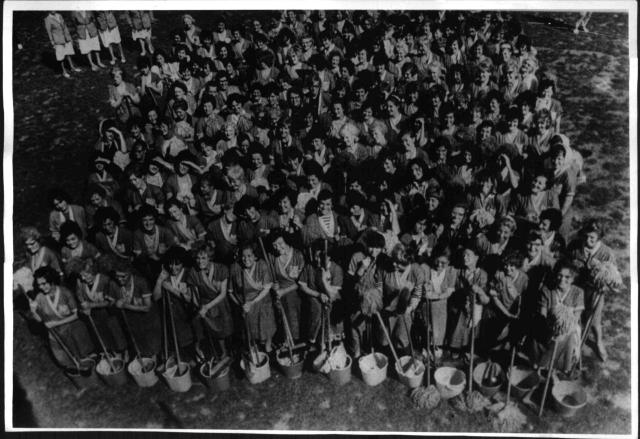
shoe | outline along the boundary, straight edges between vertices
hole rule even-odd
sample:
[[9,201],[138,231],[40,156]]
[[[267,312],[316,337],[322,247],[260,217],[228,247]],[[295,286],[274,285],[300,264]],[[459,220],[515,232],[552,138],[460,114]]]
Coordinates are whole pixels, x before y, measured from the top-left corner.
[[116,61],[115,58],[110,60],[110,65],[115,65]]
[[608,358],[607,351],[606,353],[606,348],[601,343],[597,345],[596,352],[597,356],[599,357],[602,362],[607,362]]
[[126,60],[123,56],[121,59],[121,63],[123,64],[126,63]]
[[82,72],[82,69],[78,67],[73,67],[73,71],[76,72]]
[[94,71],[99,71],[100,69],[97,65],[93,64],[95,65],[92,65],[91,70]]
[[140,56],[144,56],[143,57],[147,55],[146,51],[142,51],[140,55]]
[[436,359],[440,359],[441,358],[443,354],[443,350],[440,348],[436,348],[435,351],[435,357]]
[[65,72],[62,73],[62,76],[68,79],[72,78],[71,77],[69,73],[65,71]]
[[573,31],[573,33],[577,35],[579,33],[579,29],[577,28],[576,27]]
[[104,64],[100,62],[100,63],[97,64],[98,66],[102,68],[106,68],[106,64],[105,66]]

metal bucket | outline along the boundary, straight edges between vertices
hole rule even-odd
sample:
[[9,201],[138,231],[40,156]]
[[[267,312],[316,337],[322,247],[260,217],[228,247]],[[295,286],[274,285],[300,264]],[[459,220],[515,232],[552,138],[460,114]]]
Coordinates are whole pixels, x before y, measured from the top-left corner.
[[347,355],[347,359],[346,364],[343,368],[332,368],[328,374],[331,381],[339,385],[343,385],[347,383],[351,380],[351,369],[352,361],[351,357]]
[[139,387],[153,387],[158,381],[158,377],[155,371],[156,363],[153,358],[146,358],[144,357],[140,359],[136,358],[130,362],[127,368],[129,372],[136,382]]
[[98,363],[96,367],[96,372],[106,384],[112,387],[117,387],[126,384],[128,380],[124,360],[117,358],[113,358],[111,361],[116,371],[112,371],[109,362],[103,358]]
[[[460,394],[464,389],[466,382],[466,374],[461,370],[451,367],[445,366],[437,369],[434,374],[434,379],[437,387],[441,395],[442,399],[450,399]],[[452,379],[455,379],[456,383],[451,383]]]
[[229,375],[230,367],[228,366],[224,367],[215,377],[211,377],[209,370],[209,363],[204,363],[199,367],[199,372],[206,386],[211,390],[219,392],[227,390],[230,388],[230,373]]
[[187,392],[191,387],[192,383],[189,364],[185,362],[180,362],[180,363],[166,368],[163,375],[170,389],[176,392]]
[[511,373],[510,379],[512,392],[516,398],[523,398],[534,388],[540,383],[541,379],[539,374],[534,369],[530,368],[515,366]]
[[564,417],[571,417],[575,415],[577,411],[586,405],[588,399],[586,392],[578,382],[570,381],[554,381],[551,392],[556,411]]
[[276,359],[283,373],[287,378],[292,379],[296,379],[302,377],[302,371],[304,363],[304,354],[296,353],[293,354],[293,364],[289,355],[288,349],[281,349],[277,352]]
[[410,388],[415,388],[421,385],[425,371],[424,363],[420,360],[414,359],[415,366],[412,366],[407,372],[403,372],[404,368],[408,365],[412,358],[411,356],[404,356],[399,358],[399,363],[396,363],[396,370],[400,382]]
[[475,367],[473,371],[473,377],[474,383],[478,386],[480,393],[489,398],[499,391],[501,387],[506,380],[504,373],[501,367],[496,363],[492,363],[495,365],[496,375],[497,379],[495,385],[490,385],[482,380],[489,362],[482,362]]
[[258,362],[259,366],[245,364],[245,358],[241,359],[240,365],[248,379],[251,384],[257,384],[267,380],[271,375],[269,363],[269,359],[267,354],[263,352],[258,352]]
[[361,357],[358,361],[363,380],[368,386],[375,386],[383,382],[387,378],[388,359],[383,353],[372,353]]
[[68,369],[64,372],[78,390],[82,389],[100,386],[100,381],[96,373],[95,368],[96,362],[91,358],[79,359],[79,364],[80,368],[78,370],[74,369]]

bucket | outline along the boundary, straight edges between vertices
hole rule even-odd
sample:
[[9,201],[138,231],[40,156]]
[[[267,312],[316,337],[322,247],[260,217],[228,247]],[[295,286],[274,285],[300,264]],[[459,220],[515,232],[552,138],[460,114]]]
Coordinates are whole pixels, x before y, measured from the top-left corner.
[[434,374],[434,379],[437,387],[441,395],[442,399],[450,399],[460,394],[464,389],[466,381],[466,374],[461,370],[451,367],[445,366],[437,369]]
[[116,371],[112,371],[109,362],[104,358],[99,361],[96,367],[96,371],[106,384],[113,387],[121,386],[127,383],[127,375],[123,360],[118,358],[113,358],[111,361]]
[[329,373],[329,377],[332,382],[339,385],[343,385],[347,383],[351,380],[351,369],[352,361],[351,357],[347,355],[346,359],[347,358],[345,366],[341,368],[332,368]]
[[64,372],[72,382],[76,388],[81,389],[100,386],[100,382],[95,370],[95,360],[90,358],[87,358],[79,360],[79,370],[74,369],[70,369]]
[[247,366],[243,357],[240,363],[241,367],[244,371],[248,379],[251,384],[257,384],[262,382],[270,378],[271,374],[269,364],[269,360],[267,354],[263,352],[258,352],[258,362],[259,366],[251,365]]
[[[155,360],[152,358],[134,358],[127,367],[128,371],[134,379],[139,387],[151,387],[157,383],[158,377],[155,372],[156,364]],[[146,372],[142,370],[146,368]]]
[[410,369],[403,373],[404,368],[411,362],[412,358],[411,356],[402,356],[396,364],[396,372],[398,373],[398,377],[401,383],[412,389],[421,385],[425,371],[425,367],[423,362],[417,359],[414,359],[414,365],[409,368]]
[[[164,377],[170,389],[176,392],[187,392],[191,387],[192,383],[189,364],[185,362],[180,362],[179,364],[167,367],[163,374]],[[182,370],[182,374],[178,374],[180,370]]]
[[488,380],[483,380],[486,369],[489,363],[487,362],[481,362],[473,369],[473,377],[474,383],[478,386],[480,393],[489,398],[498,392],[504,382],[506,381],[504,373],[500,365],[496,363],[493,363],[495,372],[495,383],[491,384],[486,382]]
[[368,386],[375,386],[383,382],[387,376],[388,359],[383,353],[372,353],[361,357],[358,361],[363,380]]
[[209,363],[205,363],[200,366],[199,372],[204,382],[210,390],[215,390],[213,391],[219,392],[227,390],[230,388],[230,383],[229,366],[225,367],[213,378],[209,375]]
[[551,392],[556,411],[563,417],[571,417],[575,415],[578,410],[586,405],[588,399],[585,390],[581,387],[579,383],[572,381],[555,381],[552,387]]
[[512,370],[510,378],[512,391],[515,397],[520,398],[524,398],[528,392],[529,392],[540,383],[541,378],[536,371],[530,368],[518,366],[515,366]]
[[316,357],[313,361],[312,365],[312,369],[317,372],[322,372],[324,373],[329,371],[323,371],[324,367],[323,367],[327,361],[329,355],[327,351],[322,351]]
[[293,362],[289,355],[288,349],[282,349],[277,352],[276,359],[283,373],[287,378],[292,379],[296,379],[302,377],[302,371],[304,363],[304,354],[296,353],[293,354]]

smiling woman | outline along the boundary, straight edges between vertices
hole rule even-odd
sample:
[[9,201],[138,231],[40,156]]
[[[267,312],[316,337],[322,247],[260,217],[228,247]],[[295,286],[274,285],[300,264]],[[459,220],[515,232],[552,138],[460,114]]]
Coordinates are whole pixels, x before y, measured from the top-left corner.
[[[171,400],[164,385],[128,393],[125,405],[104,387],[72,396],[22,318],[14,321],[13,368],[32,399],[40,424],[46,427],[162,428],[177,424],[190,428],[481,432],[492,430],[491,419],[460,412],[455,416],[423,416],[394,377],[376,388],[359,389],[356,377],[339,391],[327,393],[327,380],[306,370],[296,375],[305,392],[298,392],[286,363],[273,353],[268,364],[281,364],[286,380],[276,376],[246,392],[245,377],[223,371],[250,362],[256,348],[281,353],[281,359],[348,356],[355,362],[372,350],[391,359],[393,353],[412,354],[432,372],[444,364],[464,363],[470,350],[477,365],[489,360],[507,372],[512,353],[518,367],[548,366],[553,346],[544,335],[556,334],[558,378],[575,368],[577,383],[599,399],[561,422],[554,408],[512,430],[540,433],[628,433],[631,413],[620,400],[630,393],[629,223],[599,226],[597,238],[575,234],[587,218],[628,220],[628,13],[593,13],[586,33],[572,34],[577,12],[491,11],[353,10],[98,11],[51,13],[65,38],[61,23],[68,23],[69,39],[97,40],[103,47],[84,40],[80,51],[111,55],[113,75],[104,70],[73,73],[73,81],[51,81],[51,72],[73,61],[37,53],[51,35],[34,31],[48,12],[14,12],[13,29],[23,48],[13,53],[14,131],[14,229],[34,224],[48,236],[27,229],[15,248],[25,248],[30,274],[43,268],[64,269],[59,285],[36,272],[35,285],[25,269],[15,278],[32,299],[60,295],[62,325],[76,325],[90,311],[108,350],[152,359],[170,369],[177,348],[181,362],[227,376],[230,386],[209,402],[194,383],[191,397]],[[591,267],[604,249],[614,255],[627,284],[597,302],[591,277],[614,272]],[[77,360],[84,355],[75,338],[61,338]],[[586,261],[576,277],[558,260]],[[123,314],[138,346],[119,332]],[[62,348],[54,351],[54,362],[71,361]],[[163,424],[155,400],[175,422]],[[85,53],[80,62],[98,64],[97,54]],[[525,334],[534,347],[521,350],[519,337]],[[391,336],[383,338],[376,311]],[[65,188],[44,200],[50,186]],[[119,39],[124,53],[112,52]]]

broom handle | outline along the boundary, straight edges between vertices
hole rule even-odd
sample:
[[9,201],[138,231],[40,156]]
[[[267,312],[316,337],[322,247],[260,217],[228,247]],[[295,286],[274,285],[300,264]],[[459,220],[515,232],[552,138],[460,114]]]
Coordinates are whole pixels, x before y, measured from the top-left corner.
[[125,312],[122,308],[120,308],[120,312],[123,320],[125,329],[131,340],[135,351],[138,358],[142,359],[142,356],[138,345],[131,329]]
[[400,364],[399,359],[396,352],[391,339],[385,325],[383,320],[379,312],[377,311],[376,310],[376,315],[381,325],[383,331],[386,338],[389,343],[392,353],[397,364]]
[[166,318],[167,314],[166,295],[162,294],[162,322],[163,336],[164,358],[165,362],[168,361],[169,355],[168,348],[167,319]]
[[116,369],[113,364],[112,358],[111,357],[107,351],[106,346],[102,338],[99,333],[94,321],[90,314],[87,314],[88,318],[92,328],[100,344],[106,359],[110,366],[112,371],[115,371]]
[[331,340],[332,342],[331,334],[331,320],[330,322],[331,305],[327,303],[325,311],[326,329],[326,340],[327,352],[329,352],[330,354],[331,348]]
[[[427,348],[426,368],[427,376],[427,387],[431,386],[430,370],[431,340],[431,333],[430,335],[431,328],[431,315],[430,302],[428,298],[426,298],[426,326]],[[435,348],[434,350],[434,357],[435,355]]]
[[269,259],[263,242],[262,237],[258,237],[258,239],[261,249],[263,256],[268,267],[270,273],[272,277],[273,282],[276,282],[276,275],[274,266],[271,263],[270,259]]
[[[176,331],[174,318],[171,301],[171,297],[167,297],[168,309],[171,326],[172,334],[174,345],[178,366],[178,372],[180,371],[180,367],[181,361]],[[164,293],[167,294],[169,293]]]
[[553,370],[557,348],[558,343],[556,338],[554,338],[554,345],[549,365],[547,378],[545,384],[538,416],[541,417],[543,413],[547,393]]
[[594,302],[593,309],[589,316],[582,335],[581,340],[580,348],[582,349],[586,340],[588,336],[588,333],[591,327],[595,313],[604,294],[599,291],[596,298]]
[[288,321],[281,299],[277,297],[276,302],[281,315],[285,333],[286,342],[290,358],[293,363],[293,341]]
[[472,296],[470,316],[471,324],[471,332],[470,336],[471,336],[470,350],[469,371],[469,389],[468,391],[470,395],[472,391],[473,381],[473,368],[475,348],[475,329],[474,314],[475,296],[474,292]]
[[67,345],[63,342],[61,337],[60,336],[57,332],[55,328],[51,327],[53,328],[49,328],[50,331],[57,342],[62,348],[75,365],[77,370],[79,371],[80,370],[80,366],[79,362],[76,358],[71,352]]

